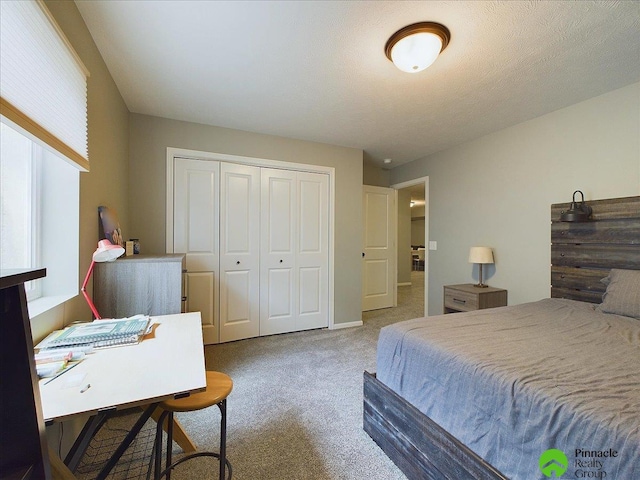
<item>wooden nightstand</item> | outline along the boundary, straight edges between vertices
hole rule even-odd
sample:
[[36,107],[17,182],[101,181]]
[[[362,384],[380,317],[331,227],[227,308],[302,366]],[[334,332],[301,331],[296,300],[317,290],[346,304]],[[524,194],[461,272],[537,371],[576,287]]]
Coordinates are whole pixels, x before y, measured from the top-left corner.
[[493,287],[480,288],[476,287],[472,284],[461,284],[457,285],[450,285],[444,286],[444,313],[455,313],[498,307],[507,305],[507,290]]

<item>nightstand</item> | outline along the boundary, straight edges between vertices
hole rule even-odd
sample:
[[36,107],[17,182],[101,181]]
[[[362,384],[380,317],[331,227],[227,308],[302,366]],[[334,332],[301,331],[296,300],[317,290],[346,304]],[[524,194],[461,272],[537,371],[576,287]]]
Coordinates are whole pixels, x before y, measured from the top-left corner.
[[450,285],[444,286],[444,314],[470,311],[498,307],[507,305],[507,290],[493,287],[480,288],[476,287],[472,284],[461,284],[457,285]]

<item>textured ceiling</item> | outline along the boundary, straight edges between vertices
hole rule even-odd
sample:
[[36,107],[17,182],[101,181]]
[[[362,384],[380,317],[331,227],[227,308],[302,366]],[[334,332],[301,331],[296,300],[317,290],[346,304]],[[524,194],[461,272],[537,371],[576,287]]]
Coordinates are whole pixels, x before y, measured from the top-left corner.
[[[383,158],[393,158],[390,168],[640,80],[640,1],[436,1],[414,2],[384,1],[271,1],[249,2],[205,1],[77,1],[77,5],[128,107],[133,112],[362,149],[381,167]],[[437,21],[447,26],[452,34],[451,43],[431,68],[417,74],[402,73],[386,59],[383,48],[389,36],[401,27],[420,21]]]

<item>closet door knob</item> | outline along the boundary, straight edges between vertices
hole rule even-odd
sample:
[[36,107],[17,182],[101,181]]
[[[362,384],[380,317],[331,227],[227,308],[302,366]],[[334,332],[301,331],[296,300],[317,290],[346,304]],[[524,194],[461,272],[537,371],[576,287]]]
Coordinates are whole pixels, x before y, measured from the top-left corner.
[[283,262],[282,258],[280,261],[279,259],[279,263],[283,263]]
[[237,261],[236,264],[239,265],[240,263],[240,261]]

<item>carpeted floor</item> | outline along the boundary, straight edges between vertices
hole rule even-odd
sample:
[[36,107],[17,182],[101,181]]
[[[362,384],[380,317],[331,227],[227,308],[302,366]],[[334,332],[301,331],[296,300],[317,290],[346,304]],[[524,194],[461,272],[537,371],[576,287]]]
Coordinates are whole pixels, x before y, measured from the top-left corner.
[[[398,287],[398,307],[363,313],[363,327],[334,330],[318,330],[250,339],[205,347],[207,369],[225,372],[233,378],[234,388],[228,399],[228,417],[227,450],[235,480],[268,480],[405,479],[403,475],[362,429],[362,376],[364,370],[375,371],[376,342],[381,327],[399,321],[423,316],[424,272],[412,272],[412,286]],[[180,414],[178,418],[200,449],[218,451],[219,413],[216,406],[203,411]],[[175,479],[216,478],[217,464],[212,458],[198,458],[179,466],[171,476]],[[130,461],[144,464],[144,454],[149,451],[148,441],[140,440],[141,457]],[[113,478],[138,478],[137,470],[130,468],[128,474],[116,474]],[[93,478],[85,466],[83,478]],[[175,445],[176,460],[182,451]],[[147,428],[145,436],[150,437],[151,428]]]

